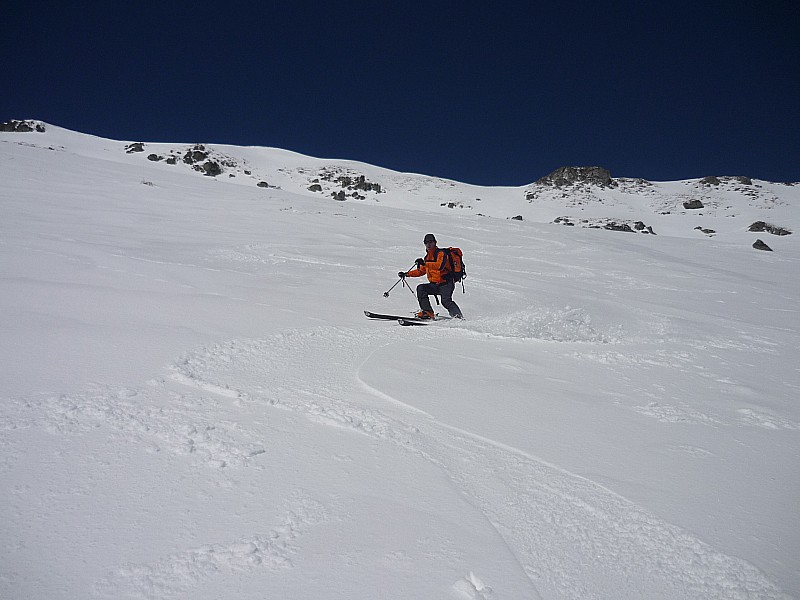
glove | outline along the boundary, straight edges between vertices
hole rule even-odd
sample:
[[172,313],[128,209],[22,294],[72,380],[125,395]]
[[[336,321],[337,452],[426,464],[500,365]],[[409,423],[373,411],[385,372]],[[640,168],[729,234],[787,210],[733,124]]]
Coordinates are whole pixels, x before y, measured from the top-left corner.
[[423,266],[425,262],[423,258],[417,258],[415,262],[416,266],[419,267]]
[[406,272],[401,272],[403,271],[399,272],[398,273],[398,277],[402,279],[404,279],[406,276],[407,275]]

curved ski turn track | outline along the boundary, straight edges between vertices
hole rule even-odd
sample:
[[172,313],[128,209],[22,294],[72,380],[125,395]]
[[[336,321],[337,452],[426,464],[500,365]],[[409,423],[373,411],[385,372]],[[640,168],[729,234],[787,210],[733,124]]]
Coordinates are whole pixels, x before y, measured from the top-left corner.
[[[173,368],[174,381],[260,408],[266,406],[292,411],[316,422],[361,433],[427,461],[441,471],[474,510],[497,533],[529,580],[528,598],[775,598],[783,595],[752,566],[733,557],[723,555],[691,535],[659,519],[608,489],[504,444],[438,421],[428,414],[365,383],[361,375],[373,351],[397,343],[397,332],[383,326],[371,333],[328,327],[310,331],[293,331],[259,340],[238,340],[187,354]],[[481,593],[468,577],[453,589],[470,589],[474,598],[491,597],[485,588]],[[434,331],[415,330],[417,344],[443,335],[442,327]],[[444,334],[453,337],[476,335],[468,327],[447,329]],[[283,380],[287,385],[265,387],[258,382]],[[490,581],[480,586],[497,587],[502,583]],[[480,565],[474,565],[474,573],[481,574]]]
[[[32,398],[16,403],[3,424],[4,431],[61,437],[84,436],[87,447],[95,443],[97,463],[86,481],[55,486],[68,491],[42,499],[38,508],[10,504],[17,518],[31,510],[46,515],[63,511],[114,511],[118,494],[142,494],[144,510],[132,516],[131,531],[120,531],[121,542],[136,540],[140,528],[164,528],[165,538],[182,540],[175,552],[155,560],[121,543],[115,569],[87,573],[94,598],[147,598],[216,597],[233,584],[242,595],[266,585],[279,596],[307,589],[307,597],[346,597],[365,580],[392,582],[382,597],[523,598],[670,598],[738,599],[787,597],[753,565],[723,553],[602,485],[558,467],[500,441],[443,421],[416,405],[414,399],[374,386],[375,370],[389,367],[377,357],[408,343],[424,351],[432,343],[460,344],[485,336],[479,322],[409,330],[390,323],[379,326],[296,329],[258,339],[236,339],[186,353],[169,368],[170,377],[150,381],[139,390],[99,386],[79,394]],[[205,483],[170,524],[147,508],[154,503],[152,487],[172,498],[183,491],[188,467],[179,468],[179,482],[155,475],[154,482],[122,482],[113,478],[114,464],[143,451],[168,467],[175,461],[189,461],[188,472]],[[302,482],[284,481],[293,459],[285,449],[304,435],[305,460],[319,453],[319,465],[303,465],[312,478]],[[207,507],[221,495],[242,504],[240,513],[208,530],[207,518],[221,516]],[[341,562],[342,582],[314,582],[315,561]],[[71,531],[66,519],[62,531],[37,533],[59,540],[65,552],[80,534],[90,544],[95,534]],[[374,481],[376,489],[357,492],[346,479],[356,471],[359,481]],[[406,583],[408,566],[427,562],[431,569]],[[20,459],[9,437],[4,472]],[[597,334],[573,323],[569,335],[588,339]],[[428,523],[426,531],[403,532],[406,523]],[[363,551],[365,540],[384,554],[372,557]],[[205,526],[211,539],[196,539]],[[484,556],[463,548],[484,547]],[[96,537],[104,540],[102,517]],[[21,498],[36,490],[15,490]]]

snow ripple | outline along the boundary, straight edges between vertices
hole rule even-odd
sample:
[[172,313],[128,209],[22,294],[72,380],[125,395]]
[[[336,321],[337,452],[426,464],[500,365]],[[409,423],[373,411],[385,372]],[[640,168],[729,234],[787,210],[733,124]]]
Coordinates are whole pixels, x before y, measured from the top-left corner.
[[100,385],[93,386],[79,393],[37,397],[8,403],[10,409],[0,425],[0,429],[18,429],[41,428],[55,435],[81,435],[104,425],[112,427],[120,438],[138,443],[152,452],[166,450],[178,455],[190,456],[212,467],[232,467],[243,466],[266,451],[263,444],[235,422],[208,418],[220,401],[213,397],[167,391],[159,382],[152,382],[150,387],[140,390]]
[[297,493],[293,499],[283,523],[267,533],[248,537],[227,543],[208,544],[198,548],[177,553],[150,564],[122,566],[95,586],[94,598],[115,598],[124,597],[145,598],[186,597],[192,589],[213,575],[237,573],[254,570],[278,570],[292,567],[292,557],[296,552],[295,541],[310,528],[327,520],[327,513],[323,505],[304,494]]

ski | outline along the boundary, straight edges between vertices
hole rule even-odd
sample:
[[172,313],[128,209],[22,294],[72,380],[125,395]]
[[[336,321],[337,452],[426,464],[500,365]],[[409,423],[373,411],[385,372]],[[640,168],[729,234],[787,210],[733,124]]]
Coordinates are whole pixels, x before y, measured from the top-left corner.
[[424,321],[415,317],[411,316],[395,315],[386,314],[374,313],[368,311],[364,311],[365,316],[372,319],[383,320],[388,320],[397,321],[401,320],[416,321]]
[[418,319],[411,319],[401,318],[397,320],[400,326],[424,326],[435,321],[431,319],[424,320]]
[[420,319],[410,318],[412,319],[405,318],[397,319],[400,326],[413,326],[420,325],[424,326],[432,324],[436,324],[441,325],[445,322],[452,321],[459,321],[462,319],[456,319],[449,316],[438,316],[434,319]]
[[387,320],[396,321],[401,325],[425,325],[435,321],[449,320],[453,317],[436,315],[435,319],[423,319],[413,316],[392,315],[388,314],[373,313],[365,310],[364,313],[367,318],[378,320]]

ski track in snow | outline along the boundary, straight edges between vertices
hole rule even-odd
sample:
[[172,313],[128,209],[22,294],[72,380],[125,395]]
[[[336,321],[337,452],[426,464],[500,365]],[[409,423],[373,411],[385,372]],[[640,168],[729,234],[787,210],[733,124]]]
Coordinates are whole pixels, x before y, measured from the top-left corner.
[[[437,466],[500,535],[535,588],[548,598],[782,598],[781,592],[755,568],[742,560],[721,554],[697,538],[661,520],[608,489],[513,448],[442,423],[361,381],[359,370],[376,350],[398,341],[394,328],[358,329],[321,327],[288,331],[260,339],[236,339],[186,353],[170,367],[170,380],[154,380],[137,390],[98,386],[79,394],[13,400],[0,429],[43,428],[57,435],[78,435],[101,425],[110,425],[117,435],[156,453],[163,450],[190,457],[211,468],[244,468],[268,454],[256,427],[213,418],[215,406],[233,402],[264,414],[265,409],[289,410],[323,425],[343,428],[394,445]],[[291,569],[295,539],[310,527],[327,519],[326,509],[309,497],[292,498],[284,523],[263,534],[189,549],[144,565],[122,565],[95,584],[96,597],[185,598],[193,588],[214,577],[254,569]],[[560,314],[561,328],[541,328],[522,318],[515,321],[520,337],[606,342],[606,335],[591,331],[581,316],[569,311]],[[633,409],[665,421],[690,421],[720,426],[714,418],[692,411],[653,402]],[[448,336],[484,336],[487,323],[416,329],[413,334],[419,343]],[[491,599],[492,584],[471,573],[453,585],[453,591],[464,598]],[[799,429],[796,423],[783,422],[751,409],[739,410],[739,421],[758,427]],[[598,360],[622,360],[623,355],[597,352]]]
[[[744,561],[721,554],[700,540],[642,510],[634,504],[599,485],[511,448],[435,421],[423,412],[409,407],[399,419],[376,408],[375,397],[385,401],[394,399],[362,382],[357,373],[374,349],[396,341],[396,331],[377,330],[368,334],[343,328],[328,327],[307,331],[290,331],[260,340],[235,340],[187,354],[173,366],[173,376],[178,382],[246,401],[298,412],[319,423],[341,427],[392,443],[438,465],[500,534],[536,588],[547,591],[547,597],[580,598],[644,597],[651,598],[772,598],[785,597],[759,571]],[[489,597],[491,582],[477,586],[469,577],[453,586],[466,597]],[[461,328],[437,328],[436,333],[419,328],[419,341],[447,335],[471,335],[475,332]],[[673,409],[650,407],[659,417],[667,420],[685,418]],[[293,382],[285,387],[273,383],[286,380]],[[273,382],[266,387],[257,382]]]

